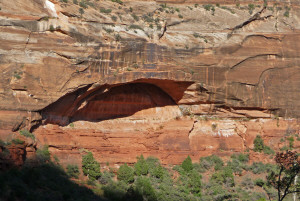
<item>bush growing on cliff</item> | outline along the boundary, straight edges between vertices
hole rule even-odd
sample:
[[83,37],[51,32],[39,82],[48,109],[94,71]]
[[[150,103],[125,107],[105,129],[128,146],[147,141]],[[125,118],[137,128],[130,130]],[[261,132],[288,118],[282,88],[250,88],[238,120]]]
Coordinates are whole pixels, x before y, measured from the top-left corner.
[[48,149],[48,145],[44,145],[41,149],[37,149],[36,153],[37,159],[40,163],[42,163],[49,162],[50,160],[50,153]]
[[82,156],[82,168],[84,175],[88,176],[88,178],[92,181],[96,180],[97,179],[101,176],[100,168],[100,164],[95,160],[92,153],[90,152],[86,153],[88,154]]
[[138,177],[135,183],[135,189],[138,194],[142,195],[143,199],[141,200],[156,201],[157,199],[154,188],[152,186],[150,182],[149,178],[145,177]]
[[222,169],[222,168],[224,165],[224,163],[221,158],[215,155],[210,155],[212,156],[203,157],[200,159],[200,163],[199,168],[198,166],[200,172],[204,172],[208,170],[212,167],[214,166],[214,168],[216,171]]
[[24,141],[17,138],[16,139],[12,139],[12,143],[16,145],[20,144],[24,144]]
[[266,154],[270,155],[271,154],[275,154],[274,150],[273,150],[269,147],[265,145],[263,140],[260,135],[257,135],[255,139],[254,140],[254,149],[252,149],[256,152],[262,152],[262,151]]
[[182,167],[184,171],[188,172],[192,170],[193,168],[192,160],[191,159],[189,155],[182,163],[181,166]]
[[138,176],[143,175],[147,175],[149,170],[149,167],[142,154],[140,157],[137,157],[138,161],[137,159],[137,164],[136,162],[134,166],[135,174]]
[[80,174],[79,169],[77,165],[73,165],[69,164],[67,167],[67,174],[69,177],[78,179],[78,178]]
[[134,170],[125,163],[124,165],[120,166],[119,171],[118,169],[117,176],[118,180],[123,181],[127,183],[132,183],[134,180]]
[[24,130],[20,130],[19,133],[24,136],[30,138],[34,140],[35,138],[34,134],[33,134],[27,130],[23,129]]

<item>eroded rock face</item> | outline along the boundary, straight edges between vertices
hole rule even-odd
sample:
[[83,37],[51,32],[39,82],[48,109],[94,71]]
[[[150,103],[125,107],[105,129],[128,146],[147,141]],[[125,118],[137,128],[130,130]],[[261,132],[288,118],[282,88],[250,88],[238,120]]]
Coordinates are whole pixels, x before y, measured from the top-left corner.
[[[237,7],[235,1],[227,1],[225,6],[209,10],[202,5],[208,3],[202,0],[168,3],[165,7],[154,1],[126,1],[121,5],[108,1],[95,1],[80,13],[80,5],[45,0],[2,0],[0,4],[0,101],[0,136],[3,140],[12,132],[23,128],[32,129],[39,137],[39,143],[49,144],[51,149],[67,161],[72,160],[71,155],[67,156],[62,153],[75,153],[74,158],[80,159],[79,149],[83,148],[92,149],[101,159],[100,152],[106,160],[115,157],[112,162],[132,162],[139,153],[158,156],[166,163],[177,163],[182,158],[189,154],[196,157],[226,150],[242,151],[247,147],[251,148],[251,143],[255,134],[261,134],[268,143],[281,136],[288,127],[299,133],[299,125],[296,119],[300,117],[300,21],[299,1],[269,1],[267,6],[264,1],[256,2],[254,7],[248,6],[254,2],[245,0]],[[276,125],[266,129],[255,130],[268,124],[260,121],[277,122],[278,116],[285,118],[294,118],[291,123],[287,119],[284,124],[292,126],[281,128]],[[213,125],[218,125],[213,132],[211,121],[202,120],[212,115],[218,119]],[[241,118],[251,118],[250,122],[233,121]],[[134,130],[141,127],[149,129],[141,133]],[[157,124],[162,124],[163,129],[156,131]],[[120,124],[119,129],[106,126]],[[75,124],[75,128],[68,128],[69,123]],[[225,4],[222,0],[210,3]],[[188,121],[182,115],[192,116]]]

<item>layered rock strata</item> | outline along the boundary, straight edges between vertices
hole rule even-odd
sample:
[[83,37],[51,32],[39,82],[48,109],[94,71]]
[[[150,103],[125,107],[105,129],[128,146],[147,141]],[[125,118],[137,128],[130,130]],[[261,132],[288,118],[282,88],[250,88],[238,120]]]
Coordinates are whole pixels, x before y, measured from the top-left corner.
[[[3,140],[10,138],[11,133],[25,128],[30,129],[37,135],[37,145],[49,144],[51,150],[66,161],[74,160],[67,153],[73,153],[76,160],[80,159],[79,150],[83,148],[93,150],[98,159],[119,163],[132,162],[137,154],[156,155],[166,163],[177,163],[189,154],[195,158],[215,152],[221,154],[223,150],[241,151],[251,147],[250,143],[255,134],[261,134],[267,142],[278,148],[278,141],[288,129],[299,135],[300,97],[300,31],[300,14],[299,1],[215,1],[156,1],[126,1],[122,3],[107,1],[86,1],[86,6],[47,0],[18,0],[14,1],[4,0],[0,2],[0,103],[0,136]],[[191,116],[188,120],[182,115]],[[269,128],[264,127],[270,124],[274,125]]]

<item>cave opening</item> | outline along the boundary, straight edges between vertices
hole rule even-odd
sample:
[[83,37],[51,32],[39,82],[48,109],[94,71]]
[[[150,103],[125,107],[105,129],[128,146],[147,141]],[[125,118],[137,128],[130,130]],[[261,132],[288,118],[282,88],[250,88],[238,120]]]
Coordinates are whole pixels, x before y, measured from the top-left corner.
[[183,82],[168,80],[162,80],[149,79],[145,80],[135,80],[137,81],[122,84],[108,85],[102,85],[96,88],[92,88],[89,86],[77,90],[64,96],[41,111],[44,120],[44,124],[49,123],[64,126],[76,121],[86,121],[95,122],[131,116],[141,111],[144,111],[150,108],[162,108],[166,106],[177,106],[178,101],[182,98],[185,91],[192,83],[190,82]]

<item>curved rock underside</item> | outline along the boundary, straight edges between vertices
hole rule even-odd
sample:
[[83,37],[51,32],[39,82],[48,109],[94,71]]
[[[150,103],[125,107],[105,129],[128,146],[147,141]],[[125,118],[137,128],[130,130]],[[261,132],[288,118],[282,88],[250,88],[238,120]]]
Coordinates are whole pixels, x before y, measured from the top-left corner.
[[[100,161],[113,163],[134,162],[136,156],[140,154],[157,156],[165,163],[178,163],[189,154],[195,160],[202,156],[214,153],[225,154],[235,151],[242,151],[252,147],[253,140],[257,134],[261,134],[267,143],[276,149],[284,146],[279,139],[287,133],[299,133],[300,99],[300,1],[267,1],[259,1],[241,0],[238,8],[235,1],[207,1],[202,0],[186,1],[126,1],[122,4],[106,1],[90,1],[90,5],[79,14],[80,7],[72,2],[64,3],[53,0],[2,0],[0,4],[0,91],[0,139],[10,139],[17,134],[10,134],[24,128],[30,129],[36,134],[37,146],[48,144],[51,152],[59,157],[63,163],[80,162],[80,150],[84,148],[92,151]],[[222,5],[212,10],[207,10],[202,6],[208,3]],[[252,3],[256,6],[250,9]]]

